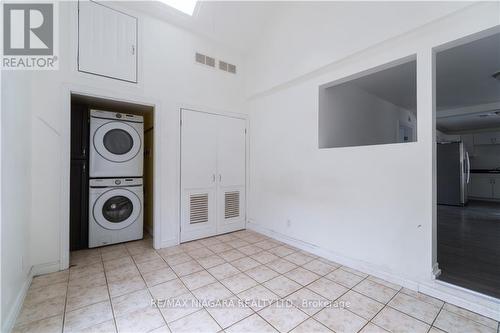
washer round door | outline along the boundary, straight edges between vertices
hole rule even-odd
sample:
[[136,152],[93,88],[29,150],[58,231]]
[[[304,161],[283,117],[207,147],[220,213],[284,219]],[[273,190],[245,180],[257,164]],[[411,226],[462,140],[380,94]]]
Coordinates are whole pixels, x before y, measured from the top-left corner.
[[136,156],[139,152],[142,144],[141,139],[137,131],[127,123],[123,122],[112,121],[100,126],[95,132],[93,139],[93,144],[97,152],[104,158],[112,162],[125,162],[130,160]]
[[93,213],[95,221],[104,228],[112,230],[117,230],[125,228],[129,226],[136,221],[142,208],[140,200],[136,194],[126,189],[121,188],[117,188],[104,192],[95,202],[93,208]]

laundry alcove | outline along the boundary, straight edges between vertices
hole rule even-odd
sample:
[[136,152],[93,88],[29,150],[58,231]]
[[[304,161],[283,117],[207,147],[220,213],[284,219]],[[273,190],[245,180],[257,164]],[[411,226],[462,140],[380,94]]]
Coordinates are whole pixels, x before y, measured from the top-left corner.
[[[131,200],[127,200],[126,196],[115,202],[111,202],[107,207],[104,203],[99,209],[104,212],[106,207],[111,208],[120,207],[108,217],[120,221],[120,214],[127,214],[136,218],[141,215],[143,228],[135,234],[145,237],[153,236],[153,214],[154,138],[154,108],[149,106],[77,94],[71,94],[71,156],[70,179],[69,222],[69,239],[70,251],[85,249],[89,248],[89,235],[91,222],[96,216],[93,204],[97,205],[98,201],[92,202],[90,189],[102,188],[109,182],[109,178],[99,174],[90,174],[90,153],[99,154],[93,142],[96,130],[91,128],[90,118],[106,117],[106,115],[116,115],[117,119],[124,117],[133,123],[134,119],[140,119],[140,127],[137,123],[135,128],[138,133],[127,134],[122,130],[119,134],[116,128],[112,134],[110,130],[107,135],[110,139],[114,133],[123,137],[129,136],[130,142],[134,141],[135,156],[142,155],[141,162],[141,177],[135,174],[117,173],[112,185],[119,186],[115,182],[124,183],[120,186],[129,186],[136,194]],[[116,153],[125,160],[129,160],[126,154]],[[115,229],[119,230],[119,223],[115,223]],[[99,245],[106,245],[106,238]],[[131,240],[131,236],[127,236],[126,240]],[[110,157],[102,156],[103,160]],[[137,187],[142,186],[142,191]]]

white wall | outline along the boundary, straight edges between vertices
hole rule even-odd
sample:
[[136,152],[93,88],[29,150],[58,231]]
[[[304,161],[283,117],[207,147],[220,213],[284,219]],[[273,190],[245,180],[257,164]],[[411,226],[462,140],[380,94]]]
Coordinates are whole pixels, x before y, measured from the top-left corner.
[[68,198],[61,198],[61,183],[63,139],[62,135],[68,124],[62,123],[62,114],[69,111],[67,105],[61,105],[61,96],[64,83],[89,88],[104,95],[137,98],[159,104],[160,119],[161,123],[154,126],[162,132],[162,140],[159,142],[162,178],[160,183],[161,199],[162,243],[167,244],[175,243],[178,237],[179,163],[179,105],[192,105],[241,113],[242,98],[241,75],[233,75],[194,64],[194,52],[200,50],[240,65],[240,55],[210,41],[156,19],[147,17],[137,13],[131,13],[139,16],[139,86],[114,80],[76,72],[76,3],[60,3],[61,69],[57,72],[35,73],[33,83],[37,88],[32,97],[33,106],[33,166],[32,170],[33,186],[32,226],[30,230],[33,236],[31,244],[32,260],[33,265],[48,264],[58,262],[60,254],[60,245],[59,234],[61,223],[68,223],[61,220],[61,205],[67,203]]
[[[319,129],[319,148],[325,148],[381,144],[394,143],[398,142],[399,132],[399,122],[415,129],[416,119],[413,113],[376,96],[352,84],[345,83],[338,86],[328,87],[320,92]],[[413,120],[408,124],[408,117]]]
[[[311,45],[318,35],[324,33],[320,27],[330,27],[330,21],[335,22],[338,16],[324,17],[319,13],[313,29],[303,29],[310,21],[300,20],[295,26],[288,24],[280,31],[263,36],[262,48],[256,51],[258,56],[249,58],[248,69],[262,68],[269,76],[251,75],[248,84],[250,97],[247,106],[250,117],[250,181],[249,210],[250,227],[293,240],[317,250],[333,259],[404,285],[425,290],[455,303],[498,318],[497,304],[455,289],[438,288],[432,279],[435,254],[434,162],[435,124],[433,109],[433,89],[432,48],[479,31],[497,26],[500,22],[498,3],[479,3],[416,30],[384,42],[324,67],[325,59],[337,60],[339,52],[334,48],[365,38],[364,33],[371,35],[372,23],[363,24],[364,12],[360,13],[356,29],[342,29],[349,39],[337,39],[334,31],[328,45]],[[318,86],[415,54],[417,59],[418,142],[402,144],[326,149],[318,149]],[[374,12],[377,20],[396,32],[404,30],[408,26],[389,10],[385,13]],[[256,87],[272,87],[254,94]],[[298,36],[298,41],[288,39],[284,36]],[[277,47],[282,55],[279,60],[276,56]],[[297,61],[297,66],[290,66],[289,61]],[[449,9],[460,5],[449,3]],[[415,16],[422,14],[415,9]]]
[[29,97],[31,88],[29,77],[26,73],[5,71],[2,75],[1,107],[2,143],[1,152],[2,185],[1,246],[1,329],[3,333],[13,323],[17,310],[16,306],[21,302],[29,281],[30,263],[29,242],[29,225],[31,206],[31,126],[30,101]]

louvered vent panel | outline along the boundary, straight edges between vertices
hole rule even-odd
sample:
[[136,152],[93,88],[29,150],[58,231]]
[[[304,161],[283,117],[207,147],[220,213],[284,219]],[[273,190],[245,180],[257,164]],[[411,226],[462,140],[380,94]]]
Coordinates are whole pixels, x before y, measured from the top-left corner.
[[239,217],[240,213],[240,195],[239,191],[234,191],[232,192],[226,192],[225,195],[225,219],[234,218]]
[[195,57],[196,62],[203,64],[205,64],[205,57],[206,59],[205,55],[198,53],[197,54],[196,52]]
[[227,71],[231,73],[236,74],[236,66],[231,64],[228,64],[228,67]]
[[205,61],[206,65],[210,66],[211,67],[215,67],[215,59],[211,57],[207,56],[206,55]]
[[204,223],[208,222],[208,194],[197,194],[190,196],[190,224]]
[[227,71],[227,67],[228,65],[227,63],[223,61],[219,61],[219,69],[224,70],[222,71]]

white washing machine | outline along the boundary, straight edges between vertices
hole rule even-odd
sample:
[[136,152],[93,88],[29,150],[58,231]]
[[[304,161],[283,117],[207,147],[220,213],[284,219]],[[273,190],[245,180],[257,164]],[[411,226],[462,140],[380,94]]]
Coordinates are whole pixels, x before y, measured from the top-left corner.
[[144,121],[142,116],[122,113],[118,113],[96,110],[90,110],[90,142],[89,175],[91,178],[102,177],[143,177],[143,163]]
[[143,182],[142,178],[110,178],[106,179],[89,179],[89,248],[140,239],[143,239]]

